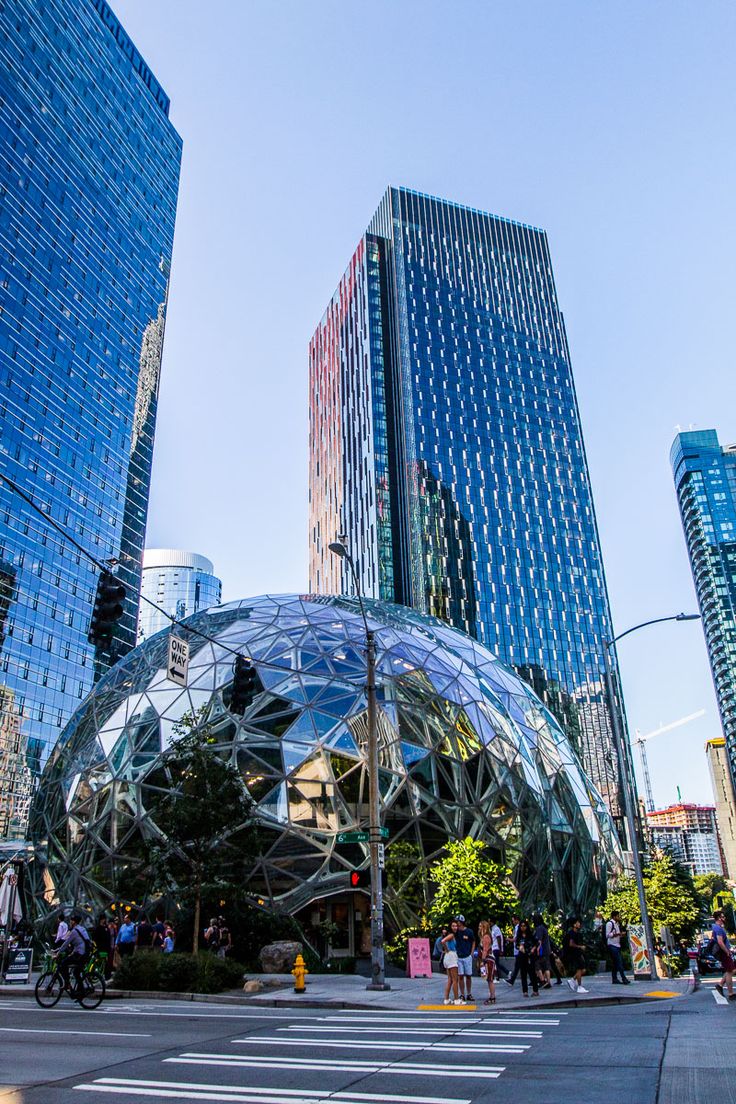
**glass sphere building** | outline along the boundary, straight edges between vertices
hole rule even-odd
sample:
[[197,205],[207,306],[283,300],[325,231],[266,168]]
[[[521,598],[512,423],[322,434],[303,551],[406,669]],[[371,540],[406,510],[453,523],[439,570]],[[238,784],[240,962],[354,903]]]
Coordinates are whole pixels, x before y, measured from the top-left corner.
[[[183,714],[194,711],[205,719],[220,754],[236,765],[254,801],[260,828],[261,850],[247,887],[254,900],[293,914],[314,909],[316,902],[350,899],[351,917],[367,917],[366,894],[349,894],[349,871],[368,864],[368,844],[339,842],[339,833],[366,825],[368,810],[364,628],[355,598],[289,595],[264,596],[216,607],[192,616],[185,624],[212,639],[190,634],[191,657],[185,689],[166,679],[167,632],[145,640],[106,675],[66,727],[45,769],[32,811],[32,832],[37,852],[37,889],[51,907],[62,903],[99,909],[113,901],[116,876],[140,854],[140,839],[156,840],[157,828],[148,815],[156,771]],[[421,872],[437,857],[448,840],[469,836],[486,841],[493,857],[507,864],[526,908],[552,900],[565,909],[592,907],[604,892],[607,873],[621,861],[611,819],[556,721],[524,683],[479,643],[442,622],[391,604],[367,601],[368,622],[376,637],[380,785],[383,823],[388,829],[387,866],[395,843],[409,843]],[[256,691],[243,716],[232,716],[227,707],[235,652],[251,657],[258,675]],[[408,919],[397,886],[389,882],[385,901],[398,923]]]

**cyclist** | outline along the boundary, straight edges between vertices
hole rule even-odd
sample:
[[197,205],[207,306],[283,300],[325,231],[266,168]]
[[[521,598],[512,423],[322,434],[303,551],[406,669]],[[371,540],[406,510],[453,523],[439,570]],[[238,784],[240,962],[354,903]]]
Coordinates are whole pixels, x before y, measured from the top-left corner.
[[[57,953],[60,957],[59,970],[64,980],[65,986],[77,1001],[82,991],[81,971],[91,952],[91,940],[78,915],[73,914],[69,922],[69,931]],[[75,973],[75,986],[73,991],[70,984],[70,967],[74,967]]]

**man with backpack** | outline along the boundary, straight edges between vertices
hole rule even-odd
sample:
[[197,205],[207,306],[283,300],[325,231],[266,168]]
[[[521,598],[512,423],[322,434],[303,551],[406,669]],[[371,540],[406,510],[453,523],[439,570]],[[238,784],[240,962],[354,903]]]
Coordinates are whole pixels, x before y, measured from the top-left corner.
[[611,913],[611,918],[605,923],[605,932],[606,948],[611,958],[612,966],[612,984],[622,983],[627,985],[630,983],[624,971],[621,949],[621,939],[623,932],[620,920],[620,913],[615,910]]
[[714,913],[711,942],[712,952],[719,962],[723,970],[722,981],[714,986],[721,996],[725,996],[724,987],[728,990],[728,1001],[736,1000],[733,988],[733,974],[736,967],[732,956],[731,945],[725,927],[725,914],[722,910]]
[[[91,941],[88,933],[77,915],[70,917],[68,933],[57,953],[60,957],[60,964],[59,969],[67,988],[71,993],[77,1001],[82,993],[81,970],[91,952]],[[73,991],[70,982],[70,970],[73,966],[75,974],[75,985]]]

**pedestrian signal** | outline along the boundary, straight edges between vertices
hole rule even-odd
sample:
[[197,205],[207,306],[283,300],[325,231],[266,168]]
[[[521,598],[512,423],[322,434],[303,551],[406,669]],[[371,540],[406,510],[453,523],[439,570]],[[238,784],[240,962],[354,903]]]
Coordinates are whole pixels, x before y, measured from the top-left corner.
[[363,869],[361,870],[351,870],[349,877],[349,884],[351,889],[365,888],[370,887],[371,881],[370,869]]

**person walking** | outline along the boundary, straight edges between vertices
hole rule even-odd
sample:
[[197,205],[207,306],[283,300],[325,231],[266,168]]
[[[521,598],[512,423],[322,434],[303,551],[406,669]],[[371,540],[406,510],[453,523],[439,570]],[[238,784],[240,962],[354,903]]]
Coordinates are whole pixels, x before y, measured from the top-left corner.
[[162,949],[164,954],[169,954],[174,952],[175,946],[175,931],[171,925],[166,925]]
[[220,929],[217,918],[213,917],[210,921],[209,925],[204,934],[204,939],[207,949],[216,954],[220,945]]
[[630,983],[625,973],[621,951],[621,940],[624,930],[621,925],[620,913],[615,909],[605,926],[605,931],[607,948],[612,964],[612,984],[622,983],[627,985]]
[[496,964],[493,952],[493,942],[490,921],[484,920],[478,924],[478,938],[480,947],[479,956],[481,977],[485,977],[488,985],[489,995],[484,1004],[491,1004],[496,1002],[495,991]]
[[725,927],[725,913],[717,910],[714,914],[712,929],[712,941],[714,945],[714,954],[723,969],[723,975],[720,982],[715,985],[715,990],[724,996],[724,987],[728,992],[728,1001],[734,1001],[733,974],[736,967],[732,954],[732,948]]
[[582,980],[585,970],[585,963],[584,954],[585,948],[581,934],[582,924],[579,918],[572,918],[563,940],[563,961],[568,975],[567,982],[573,992],[587,993],[589,991],[582,987]]
[[491,929],[492,947],[492,951],[496,967],[496,975],[503,975],[506,980],[510,976],[510,972],[506,967],[501,960],[504,952],[504,938],[502,930],[498,924],[494,923]]
[[514,959],[514,966],[510,976],[504,980],[512,987],[519,972],[518,951],[516,942],[520,920],[519,916],[514,915],[512,918],[512,939]]
[[458,977],[458,958],[456,940],[458,925],[457,921],[452,921],[449,932],[442,940],[444,951],[443,963],[447,974],[444,993],[444,1004],[453,1003],[450,997],[451,989],[454,994],[454,1004],[459,1005],[463,1003],[459,996]]
[[63,914],[59,917],[59,920],[54,938],[54,949],[59,949],[69,933],[69,926]]
[[522,919],[518,926],[515,943],[518,953],[515,968],[520,972],[523,995],[529,997],[528,983],[531,982],[534,997],[539,996],[536,968],[536,959],[538,946],[528,921]]
[[536,968],[537,975],[542,988],[551,989],[551,945],[549,931],[541,914],[535,914],[533,918],[534,929],[533,934],[537,945]]
[[116,943],[116,947],[121,959],[133,955],[136,945],[136,924],[127,916],[126,919],[121,923],[117,934]]
[[461,1000],[467,1003],[472,1003],[473,956],[476,946],[475,935],[471,928],[467,926],[463,914],[456,917],[457,928],[455,936],[456,948],[458,959],[458,976],[460,995]]

